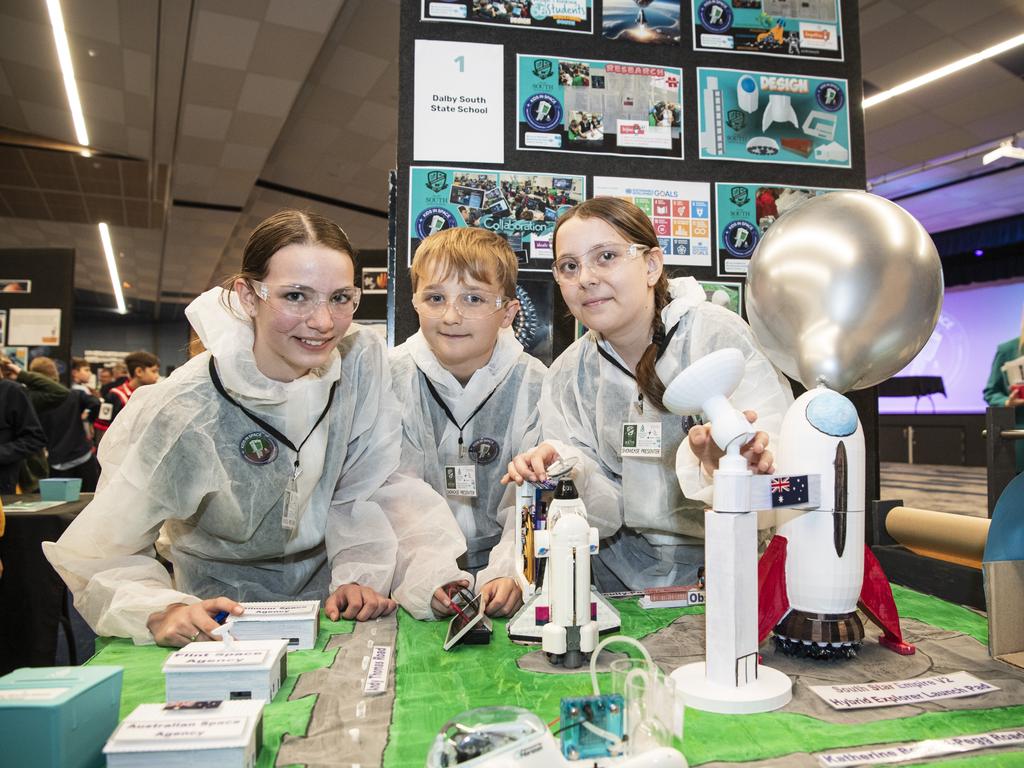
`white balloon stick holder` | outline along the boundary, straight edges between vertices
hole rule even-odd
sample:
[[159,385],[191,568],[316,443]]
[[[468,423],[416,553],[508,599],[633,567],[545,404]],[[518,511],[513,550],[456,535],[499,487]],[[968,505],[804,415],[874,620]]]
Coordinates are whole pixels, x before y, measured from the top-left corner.
[[704,413],[711,423],[713,441],[727,451],[714,474],[713,509],[705,511],[706,639],[706,661],[683,665],[671,674],[688,707],[716,713],[747,714],[770,711],[784,706],[792,699],[792,683],[786,675],[760,663],[758,650],[757,515],[752,509],[754,478],[739,448],[755,435],[744,415],[735,410],[728,398],[741,379],[745,363],[740,351],[725,348],[702,358],[683,371],[667,388],[663,401],[670,411],[680,414]]

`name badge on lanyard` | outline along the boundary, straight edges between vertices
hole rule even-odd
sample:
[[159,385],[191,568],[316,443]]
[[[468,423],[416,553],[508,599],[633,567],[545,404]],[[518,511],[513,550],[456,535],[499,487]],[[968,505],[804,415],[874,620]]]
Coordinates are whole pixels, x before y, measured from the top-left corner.
[[649,457],[660,458],[662,454],[662,423],[658,422],[627,422],[622,425],[621,457]]
[[477,497],[476,476],[476,465],[449,465],[445,468],[445,491],[447,496]]

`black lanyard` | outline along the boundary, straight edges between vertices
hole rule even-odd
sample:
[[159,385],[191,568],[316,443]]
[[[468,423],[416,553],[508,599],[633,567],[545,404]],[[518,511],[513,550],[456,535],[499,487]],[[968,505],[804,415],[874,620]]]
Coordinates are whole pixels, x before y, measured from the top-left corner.
[[223,386],[217,372],[214,358],[211,356],[209,363],[209,370],[212,382],[220,395],[230,403],[239,409],[250,419],[259,426],[264,429],[296,454],[294,465],[293,477],[298,477],[300,465],[300,452],[302,448],[318,427],[330,410],[337,384],[337,380],[332,383],[326,405],[307,436],[297,447],[282,433],[257,415],[246,408],[230,396]]
[[466,420],[460,426],[451,411],[439,394],[428,377],[421,370],[421,374],[431,395],[436,403],[441,407],[450,423],[456,427],[459,431],[458,446],[459,444],[459,459],[463,458],[464,454],[464,449],[463,430],[481,410],[495,393],[498,387],[495,387]]
[[[612,355],[595,339],[599,354],[615,367],[630,378],[636,381],[635,373],[631,371],[617,359]],[[658,351],[655,360],[659,360],[664,354],[669,343],[675,334],[678,328],[678,322],[661,338],[657,339]],[[643,414],[643,404],[644,400],[643,393],[638,390],[638,407],[641,414]]]

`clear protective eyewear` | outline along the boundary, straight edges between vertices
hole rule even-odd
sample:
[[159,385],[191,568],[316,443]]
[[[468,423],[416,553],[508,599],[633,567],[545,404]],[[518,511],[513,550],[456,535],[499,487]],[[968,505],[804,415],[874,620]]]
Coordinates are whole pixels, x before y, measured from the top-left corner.
[[453,298],[440,291],[424,290],[415,294],[413,298],[413,306],[419,314],[432,319],[442,318],[451,306],[464,319],[483,319],[500,311],[510,301],[506,297],[485,292],[469,291],[458,294]]
[[595,246],[580,256],[573,255],[560,257],[552,264],[552,271],[557,282],[568,284],[577,284],[583,267],[599,277],[610,274],[627,262],[650,250],[650,246],[634,243],[606,243]]
[[327,306],[330,315],[336,319],[351,317],[360,303],[361,289],[353,286],[341,288],[327,295],[302,285],[270,285],[260,281],[250,280],[256,293],[272,310],[299,320],[305,320],[312,316],[322,304]]

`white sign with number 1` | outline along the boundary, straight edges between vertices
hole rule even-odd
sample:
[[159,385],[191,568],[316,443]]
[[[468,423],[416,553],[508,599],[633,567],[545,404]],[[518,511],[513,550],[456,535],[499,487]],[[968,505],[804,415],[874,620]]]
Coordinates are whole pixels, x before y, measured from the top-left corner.
[[498,45],[429,40],[417,40],[415,46],[414,161],[444,161],[504,163],[503,102],[503,46]]

